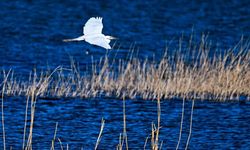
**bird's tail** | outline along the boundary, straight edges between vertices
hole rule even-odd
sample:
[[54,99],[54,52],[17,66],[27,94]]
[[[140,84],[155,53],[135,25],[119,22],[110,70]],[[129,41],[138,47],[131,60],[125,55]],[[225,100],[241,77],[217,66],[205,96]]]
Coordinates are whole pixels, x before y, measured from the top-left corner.
[[69,42],[76,41],[80,41],[84,40],[84,37],[83,36],[79,36],[81,37],[70,39],[64,39],[63,42]]

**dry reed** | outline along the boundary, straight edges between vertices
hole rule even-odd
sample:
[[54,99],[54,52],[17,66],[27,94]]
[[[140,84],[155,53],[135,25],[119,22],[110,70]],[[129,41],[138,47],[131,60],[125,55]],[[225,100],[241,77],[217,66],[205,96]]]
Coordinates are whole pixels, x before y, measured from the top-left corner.
[[104,128],[105,122],[106,121],[102,119],[104,118],[102,118],[100,131],[96,142],[94,150],[97,150],[99,144],[101,140],[102,134]]
[[39,93],[39,97],[75,97],[84,98],[104,96],[110,96],[120,98],[125,94],[126,98],[156,99],[158,94],[164,99],[178,98],[199,99],[209,99],[222,101],[227,100],[239,99],[241,96],[248,100],[250,96],[250,53],[248,44],[243,44],[241,42],[225,53],[215,54],[211,55],[211,49],[207,43],[202,40],[199,46],[190,46],[183,55],[182,52],[183,46],[174,56],[167,53],[158,62],[146,60],[142,61],[138,59],[130,57],[129,61],[123,60],[113,60],[106,57],[98,62],[93,62],[90,70],[86,72],[81,72],[78,65],[77,67],[73,61],[70,69],[59,66],[55,70],[43,72],[38,75],[36,72],[31,73],[29,80],[21,80],[15,77],[13,71],[10,78],[6,79],[4,75],[0,75],[0,79],[6,81],[4,94],[13,96],[28,95],[32,95],[29,89],[35,88],[34,90]]
[[[199,46],[188,46],[188,52],[183,55],[181,53],[182,49],[182,45],[179,46],[180,51],[173,57],[167,53],[157,62],[146,60],[142,61],[130,57],[128,61],[118,60],[118,65],[114,66],[115,60],[109,60],[107,56],[99,62],[93,62],[90,71],[81,75],[80,66],[76,66],[72,59],[71,69],[58,67],[52,71],[47,71],[38,75],[35,71],[31,73],[28,80],[21,80],[15,77],[14,71],[10,71],[6,74],[4,70],[0,77],[2,81],[0,86],[2,89],[2,120],[4,149],[6,149],[5,144],[4,116],[3,109],[4,95],[15,96],[26,96],[27,100],[23,139],[23,149],[32,149],[32,137],[36,104],[37,98],[42,97],[76,97],[85,98],[103,96],[111,96],[119,98],[123,98],[123,134],[120,134],[119,142],[117,149],[123,149],[124,145],[128,149],[127,133],[126,128],[126,119],[125,98],[157,99],[157,126],[152,122],[151,143],[151,149],[156,150],[161,149],[162,145],[159,141],[161,108],[160,103],[160,99],[179,98],[183,98],[180,132],[176,149],[179,149],[180,142],[182,137],[182,128],[184,116],[184,107],[185,99],[193,99],[190,120],[189,133],[185,148],[188,149],[192,131],[192,121],[194,105],[194,99],[208,99],[225,101],[226,100],[240,99],[241,96],[245,99],[250,99],[250,53],[248,44],[242,44],[241,42],[233,48],[229,50],[224,54],[214,55],[211,57],[209,44],[202,40]],[[97,149],[101,139],[101,135],[104,128],[104,120],[102,120],[101,128],[96,142],[95,149]],[[27,120],[30,109],[30,118],[28,138],[26,140]],[[56,140],[57,124],[52,142],[51,149],[54,149],[54,144]],[[144,148],[145,149],[149,138],[147,136]],[[58,138],[62,150],[63,148],[61,140]],[[186,55],[191,52],[194,55]]]

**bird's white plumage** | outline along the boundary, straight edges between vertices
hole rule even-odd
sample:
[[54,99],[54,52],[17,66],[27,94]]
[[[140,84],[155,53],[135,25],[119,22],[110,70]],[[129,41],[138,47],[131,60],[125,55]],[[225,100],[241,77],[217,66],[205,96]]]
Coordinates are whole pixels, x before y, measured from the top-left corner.
[[100,46],[106,49],[111,49],[111,48],[110,44],[109,46],[110,40],[105,37],[105,35],[101,34],[97,34],[99,35],[87,36],[85,37],[85,41],[91,44],[95,45]]
[[103,25],[102,20],[102,18],[100,17],[93,17],[89,19],[86,23],[83,28],[83,34],[86,35],[101,34],[102,34]]
[[72,39],[68,39],[64,40],[65,42],[74,41],[80,41],[84,40],[89,43],[95,45],[102,47],[106,49],[111,49],[111,46],[109,44],[111,39],[115,39],[114,37],[110,36],[106,36],[103,34],[102,33],[103,26],[102,19],[101,17],[91,17],[86,23],[83,28],[83,33],[84,35],[77,38]]

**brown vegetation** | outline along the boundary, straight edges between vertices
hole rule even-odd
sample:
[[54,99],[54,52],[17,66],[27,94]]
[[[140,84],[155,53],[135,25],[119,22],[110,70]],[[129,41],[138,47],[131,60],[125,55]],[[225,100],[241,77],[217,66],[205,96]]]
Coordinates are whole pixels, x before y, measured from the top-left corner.
[[[241,95],[249,100],[250,92],[250,53],[247,44],[243,46],[239,44],[234,48],[230,50],[225,54],[218,54],[211,57],[209,52],[210,48],[207,44],[201,42],[200,46],[185,54],[177,53],[174,58],[166,54],[158,63],[147,60],[141,61],[135,58],[125,61],[119,60],[116,69],[107,56],[98,63],[92,63],[92,70],[84,75],[82,75],[73,62],[70,69],[66,69],[60,66],[53,71],[48,71],[39,75],[35,72],[31,73],[29,80],[25,81],[15,78],[13,72],[7,80],[5,71],[2,76],[5,83],[5,94],[14,96],[17,95],[23,95],[27,96],[31,94],[29,89],[34,88],[40,97],[78,97],[83,98],[103,96],[121,97],[124,95],[129,98],[155,99],[159,94],[163,99],[176,98],[203,99],[223,100],[238,99]],[[187,57],[188,53],[193,53],[193,55]],[[187,62],[186,58],[193,58]]]

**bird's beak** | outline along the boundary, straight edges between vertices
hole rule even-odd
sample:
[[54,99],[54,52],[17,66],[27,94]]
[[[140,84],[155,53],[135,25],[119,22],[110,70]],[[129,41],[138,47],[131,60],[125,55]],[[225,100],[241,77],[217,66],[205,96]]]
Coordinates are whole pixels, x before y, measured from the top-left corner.
[[111,36],[105,36],[110,40],[114,40],[118,39],[118,38]]
[[111,40],[115,40],[119,38],[116,37],[111,37]]

